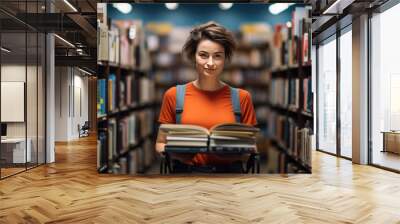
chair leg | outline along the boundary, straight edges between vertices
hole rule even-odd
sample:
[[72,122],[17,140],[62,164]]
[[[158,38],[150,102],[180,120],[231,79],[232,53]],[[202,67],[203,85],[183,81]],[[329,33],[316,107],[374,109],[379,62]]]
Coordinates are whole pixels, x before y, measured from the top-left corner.
[[246,166],[246,173],[249,173],[250,169],[252,170],[252,173],[254,173],[254,154],[251,154],[247,161]]
[[170,162],[166,161],[165,162],[164,167],[165,173],[171,173],[171,169],[168,163]]
[[171,173],[171,163],[170,159],[169,154],[165,154],[165,166],[164,170],[165,168],[165,173]]
[[241,164],[242,172],[242,173],[246,173],[246,171],[243,165],[243,163]]
[[256,169],[256,173],[259,174],[260,172],[260,157],[258,153],[255,157]]
[[165,166],[165,156],[163,155],[161,155],[160,168],[159,167],[160,173],[160,174],[164,174],[165,170],[164,168]]
[[160,162],[160,169],[159,167],[160,171],[159,170],[160,174],[164,174],[164,168],[163,170],[164,166],[164,159],[162,158]]
[[250,156],[247,161],[246,164],[246,168],[245,173],[249,173],[251,166],[251,156]]
[[167,174],[168,172],[171,173],[170,162],[169,156],[168,154],[164,152],[161,156],[160,169],[160,174]]
[[260,173],[260,159],[258,154],[256,153],[252,154],[251,154],[248,160],[246,165],[246,169],[245,173],[249,173],[249,172],[251,168],[251,173]]

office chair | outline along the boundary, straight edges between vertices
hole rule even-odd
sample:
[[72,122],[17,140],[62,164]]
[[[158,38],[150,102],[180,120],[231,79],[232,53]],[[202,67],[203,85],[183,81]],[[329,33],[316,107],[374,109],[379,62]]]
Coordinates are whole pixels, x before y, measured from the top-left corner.
[[89,136],[89,132],[90,128],[89,121],[85,121],[85,122],[82,126],[81,128],[79,124],[78,125],[79,138],[81,137],[85,137]]

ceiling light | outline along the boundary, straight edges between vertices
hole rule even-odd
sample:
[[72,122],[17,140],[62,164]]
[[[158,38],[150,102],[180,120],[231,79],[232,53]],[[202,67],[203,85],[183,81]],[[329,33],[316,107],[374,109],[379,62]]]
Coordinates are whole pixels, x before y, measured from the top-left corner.
[[132,5],[128,3],[113,3],[113,7],[119,10],[121,13],[128,14],[132,11]]
[[79,70],[84,73],[90,76],[93,75],[93,74],[89,72],[78,67],[78,71]]
[[178,3],[165,3],[166,8],[170,10],[174,10],[178,8]]
[[219,3],[219,8],[222,10],[226,10],[230,9],[233,5],[233,3]]
[[284,11],[290,6],[294,4],[295,3],[275,3],[271,5],[270,4],[269,9],[270,13],[274,15],[278,15],[280,13]]
[[350,5],[355,1],[353,0],[337,0],[327,8],[322,14],[342,14],[344,9]]
[[69,0],[64,0],[64,1],[73,11],[78,12],[78,10],[69,2],[67,1]]
[[219,3],[219,8],[223,10],[227,10],[231,8],[233,5],[233,3]]
[[74,45],[65,39],[60,36],[56,34],[53,35],[68,45],[73,48],[75,48],[75,45]]
[[12,51],[6,48],[2,47],[0,48],[2,52],[3,51],[7,53],[10,53]]

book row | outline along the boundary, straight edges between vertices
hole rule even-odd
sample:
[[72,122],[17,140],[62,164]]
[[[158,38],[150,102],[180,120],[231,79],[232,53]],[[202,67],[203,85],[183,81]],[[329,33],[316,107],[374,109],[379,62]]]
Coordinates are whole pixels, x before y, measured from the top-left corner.
[[[142,110],[144,111],[133,112],[127,116],[123,117],[119,119],[113,118],[108,119],[107,124],[107,130],[102,129],[98,131],[98,168],[113,161],[122,156],[125,155],[131,151],[133,146],[136,146],[143,143],[143,141],[151,136],[155,127],[154,116],[154,110]],[[146,157],[149,161],[147,157],[154,158],[154,145],[151,151],[146,150]]]
[[145,172],[147,168],[151,166],[153,161],[154,155],[154,144],[152,140],[148,139],[147,138],[141,146],[131,151],[125,156],[120,158],[115,162],[113,163],[112,168],[112,173],[115,174],[132,174],[132,175]]
[[148,70],[150,66],[150,55],[147,49],[145,31],[141,20],[112,20],[108,23],[107,19],[102,21],[98,19],[97,30],[97,55],[98,61],[106,61],[110,63],[117,64],[127,67],[139,70]]
[[311,49],[312,45],[311,38],[311,24],[312,22],[310,17],[311,13],[311,7],[296,7],[292,14],[292,21],[285,24],[280,24],[275,26],[275,30],[273,43],[273,68],[276,69],[285,66],[293,66],[303,64],[309,64],[311,61]]
[[272,105],[276,105],[281,107],[298,110],[299,109],[306,112],[312,112],[313,103],[312,84],[311,78],[307,78],[301,79],[298,78],[292,79],[276,78],[271,80],[269,91],[269,101]]
[[301,127],[291,118],[286,117],[282,115],[271,112],[268,118],[269,130],[269,134],[286,152],[288,154],[294,158],[311,167],[311,137],[310,128],[306,127]]
[[[272,60],[270,50],[270,48],[261,48],[253,47],[249,50],[244,51],[242,50],[235,51],[230,62],[227,66],[234,67],[240,67],[259,68],[261,67],[270,68],[272,64]],[[156,67],[164,68],[169,67],[178,67],[183,65],[186,66],[191,66],[191,63],[184,59],[182,59],[182,55],[174,53],[165,51],[161,51],[152,54],[152,58],[153,64]]]
[[[122,109],[139,104],[151,103],[154,102],[155,96],[155,84],[153,80],[147,77],[140,77],[134,74],[127,75],[121,76],[117,81],[117,77],[114,73],[109,74],[107,79],[98,79],[97,88],[97,111],[98,117],[105,116],[107,112],[111,112],[116,111],[117,108]],[[120,88],[118,93],[117,88]]]
[[[249,84],[258,84],[267,83],[270,79],[270,73],[268,69],[264,69],[256,70],[241,68],[236,68],[234,69],[227,69],[222,72],[221,77],[222,80],[230,84],[235,86],[239,86]],[[152,76],[157,83],[180,83],[187,82],[197,79],[197,74],[195,68],[185,67],[181,67],[174,69],[164,69],[156,70],[152,72]]]

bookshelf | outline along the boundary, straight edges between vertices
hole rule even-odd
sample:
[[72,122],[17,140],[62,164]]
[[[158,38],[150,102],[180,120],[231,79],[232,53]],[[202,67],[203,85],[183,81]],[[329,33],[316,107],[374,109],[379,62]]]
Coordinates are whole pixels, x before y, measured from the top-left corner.
[[[154,108],[156,105],[152,99],[154,97],[142,97],[142,95],[150,94],[154,89],[154,85],[150,84],[143,84],[142,79],[149,80],[148,75],[145,71],[139,71],[136,69],[127,69],[114,64],[110,65],[104,61],[98,64],[98,69],[99,73],[98,80],[98,84],[104,80],[114,80],[109,78],[110,74],[115,76],[115,81],[108,82],[104,89],[106,93],[104,99],[105,105],[105,113],[100,111],[97,118],[99,140],[98,144],[99,148],[98,168],[99,172],[106,173],[132,174],[145,172],[147,168],[151,166],[154,155],[153,143],[155,138],[155,117]],[[111,86],[115,85],[115,91],[111,91]],[[102,91],[100,83],[97,90]],[[127,83],[126,79],[131,80],[130,84]],[[120,85],[112,84],[113,82],[120,83]],[[130,91],[130,97],[127,96]],[[121,89],[126,88],[126,91]]]
[[[144,29],[140,20],[111,20],[105,18],[99,21],[98,27],[97,102],[98,149],[97,167],[99,173],[128,174],[144,173],[150,168],[155,157],[154,143],[156,138],[155,89],[155,84],[149,75],[149,65],[150,61],[148,49],[145,43]],[[130,36],[131,30],[135,30],[136,36]]]
[[302,172],[311,173],[311,137],[313,126],[313,107],[312,103],[313,95],[311,91],[311,73],[310,66],[306,65],[304,69],[302,66],[288,68],[285,70],[280,69],[272,72],[271,86],[270,91],[270,99],[265,103],[269,109],[269,125],[271,142],[280,152],[280,158],[279,171],[285,173],[289,172],[287,168],[288,164],[294,165],[293,172]]
[[268,133],[271,143],[279,152],[279,165],[278,170],[282,173],[294,172],[311,173],[311,136],[313,133],[313,97],[311,75],[311,20],[308,16],[312,13],[310,8],[298,8],[296,7],[292,15],[292,22],[275,28],[274,57],[276,59],[271,73],[270,86],[268,96],[268,100],[264,103],[268,108]]

